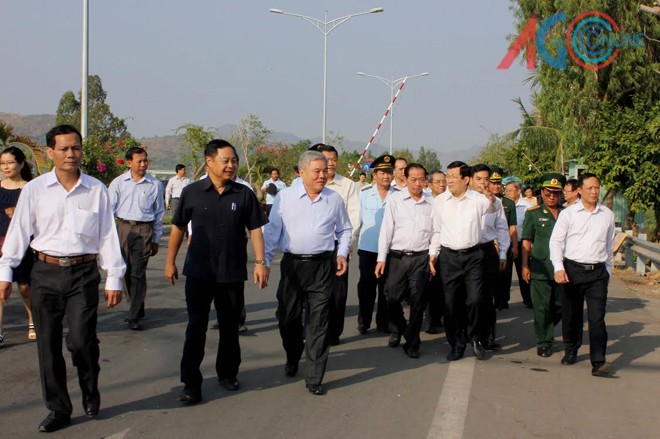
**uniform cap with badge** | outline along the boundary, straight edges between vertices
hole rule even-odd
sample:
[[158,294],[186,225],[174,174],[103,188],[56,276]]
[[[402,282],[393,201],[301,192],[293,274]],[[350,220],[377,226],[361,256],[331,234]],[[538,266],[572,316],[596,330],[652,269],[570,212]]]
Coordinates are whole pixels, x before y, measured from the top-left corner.
[[378,157],[371,163],[370,168],[372,172],[376,170],[385,171],[389,171],[393,172],[394,167],[395,157],[391,155],[386,154]]
[[556,173],[547,173],[542,176],[542,187],[551,191],[561,191],[566,183],[566,178],[562,174]]
[[504,173],[502,168],[497,166],[492,166],[490,167],[491,171],[490,180],[492,182],[501,182]]

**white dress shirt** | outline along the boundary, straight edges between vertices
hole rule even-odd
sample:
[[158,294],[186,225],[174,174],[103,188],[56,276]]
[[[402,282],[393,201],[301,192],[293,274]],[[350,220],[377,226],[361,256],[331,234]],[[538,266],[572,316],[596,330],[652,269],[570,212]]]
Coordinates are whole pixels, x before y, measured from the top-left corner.
[[177,176],[173,176],[175,177],[170,178],[165,189],[165,200],[168,205],[172,198],[180,198],[183,188],[191,183],[190,179],[186,177],[180,178]]
[[265,253],[267,264],[274,259],[276,247],[285,252],[296,254],[318,254],[335,249],[334,236],[338,241],[338,256],[348,257],[349,247],[352,230],[351,223],[341,198],[337,192],[324,188],[314,201],[307,194],[303,184],[287,188],[278,193],[269,216],[269,221],[264,227]]
[[455,250],[464,250],[475,246],[480,243],[485,213],[495,212],[496,204],[491,204],[488,198],[481,193],[468,189],[460,199],[455,198],[449,190],[435,197],[433,204],[433,235],[429,252],[431,256],[437,255],[441,247],[445,247]]
[[517,220],[516,230],[517,229],[518,242],[521,242],[522,230],[524,219],[527,209],[533,207],[532,204],[521,195],[515,203]]
[[338,192],[344,202],[353,229],[351,243],[354,246],[357,242],[359,237],[360,219],[360,212],[359,189],[357,184],[353,181],[339,174],[335,174],[335,178],[326,184],[326,188]]
[[500,260],[505,260],[507,251],[510,246],[510,237],[508,231],[508,224],[503,209],[502,203],[500,199],[495,197],[494,205],[496,210],[496,212],[487,213],[484,217],[482,235],[480,243],[486,243],[497,239],[499,250],[499,256]]
[[[29,245],[36,250],[55,257],[76,256],[86,254],[98,254],[101,268],[107,272],[106,290],[123,290],[121,281],[126,268],[120,252],[119,242],[107,189],[100,181],[83,173],[74,187],[68,193],[59,182],[53,170],[29,182],[23,189],[7,233],[0,260],[0,280],[12,282],[12,267],[18,267]],[[31,235],[35,238],[30,242]]]
[[564,270],[563,260],[568,259],[585,264],[605,263],[607,269],[610,274],[613,260],[613,250],[615,230],[614,216],[611,210],[597,203],[595,211],[591,212],[585,208],[581,200],[580,200],[560,212],[550,239],[550,256],[555,272]]
[[422,193],[419,202],[413,199],[407,187],[393,192],[388,195],[378,241],[378,262],[385,262],[389,250],[408,251],[428,251],[432,232],[432,206],[433,200],[432,196]]
[[[262,190],[268,187],[271,183],[275,185],[277,189],[278,193],[279,192],[288,186],[281,180],[279,178],[277,181],[273,181],[273,180],[269,178],[269,179],[265,180],[262,186]],[[272,195],[266,192],[266,204],[269,205],[273,205],[275,196]]]

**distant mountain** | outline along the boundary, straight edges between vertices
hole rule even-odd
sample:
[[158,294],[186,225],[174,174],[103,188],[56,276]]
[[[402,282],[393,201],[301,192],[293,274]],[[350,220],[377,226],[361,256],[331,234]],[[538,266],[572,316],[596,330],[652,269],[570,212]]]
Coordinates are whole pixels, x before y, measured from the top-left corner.
[[[164,136],[148,137],[139,139],[143,144],[149,146],[149,154],[153,168],[164,169],[174,168],[180,155],[179,150],[182,140],[181,136],[168,135]],[[31,137],[41,144],[45,144],[45,134],[55,124],[55,116],[47,114],[37,115],[22,115],[0,112],[0,119],[14,127],[14,133]],[[482,147],[476,146],[470,149],[454,151],[435,151],[444,169],[451,161],[460,160],[470,162],[478,155]],[[271,142],[280,142],[288,144],[294,144],[304,140],[310,140],[313,144],[321,141],[320,137],[308,139],[299,137],[294,134],[286,132],[272,132],[269,138]],[[343,146],[345,150],[362,152],[367,142],[344,139]],[[236,124],[224,124],[219,129],[219,137],[228,138],[236,129]],[[377,156],[387,152],[388,148],[378,143],[374,143],[369,147],[372,155]],[[410,148],[412,154],[417,155],[419,150],[415,148]]]

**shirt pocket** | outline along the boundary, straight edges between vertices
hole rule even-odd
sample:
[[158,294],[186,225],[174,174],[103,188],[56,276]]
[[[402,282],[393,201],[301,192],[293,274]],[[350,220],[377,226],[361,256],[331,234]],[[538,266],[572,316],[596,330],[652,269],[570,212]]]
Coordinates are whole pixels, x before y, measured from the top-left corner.
[[76,225],[76,231],[75,233],[89,243],[98,238],[99,230],[99,213],[97,212],[86,210],[79,207],[76,211],[75,217]]
[[147,214],[152,212],[152,208],[155,197],[151,191],[146,190],[141,192],[138,196],[138,205],[140,209],[143,213],[147,213]]

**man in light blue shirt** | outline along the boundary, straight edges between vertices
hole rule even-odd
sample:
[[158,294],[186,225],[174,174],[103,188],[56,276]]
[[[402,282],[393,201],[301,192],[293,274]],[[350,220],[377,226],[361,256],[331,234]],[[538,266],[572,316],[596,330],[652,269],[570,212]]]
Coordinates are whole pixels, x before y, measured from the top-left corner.
[[[316,151],[305,151],[298,160],[302,185],[284,189],[275,198],[268,223],[264,229],[266,262],[269,267],[275,256],[276,247],[285,252],[281,264],[281,279],[277,290],[279,330],[287,357],[285,374],[291,378],[298,373],[298,364],[304,349],[306,357],[305,379],[307,388],[312,394],[321,395],[325,393],[321,383],[325,372],[329,351],[327,332],[328,326],[329,302],[332,292],[334,276],[341,276],[346,272],[352,226],[340,194],[326,188],[328,163],[324,155]],[[304,306],[307,315],[306,336],[303,342],[302,310]],[[335,250],[335,235],[339,243]]]
[[112,180],[109,188],[110,200],[113,211],[118,221],[118,229],[122,254],[127,267],[124,279],[130,300],[128,319],[129,328],[133,330],[141,330],[142,326],[139,321],[144,315],[144,299],[146,295],[146,269],[149,257],[157,254],[162,233],[162,221],[165,210],[163,186],[161,182],[147,173],[149,162],[146,150],[140,147],[132,147],[125,153],[129,171]]
[[395,191],[391,186],[393,175],[394,156],[384,155],[372,161],[371,170],[373,183],[364,187],[359,193],[361,226],[358,244],[358,249],[360,276],[357,287],[359,303],[358,322],[358,330],[361,335],[366,335],[370,327],[375,301],[378,296],[378,305],[376,315],[376,328],[383,333],[389,333],[387,313],[387,304],[384,292],[385,278],[377,279],[375,273],[378,251],[378,239],[383,218],[386,200],[390,193]]

